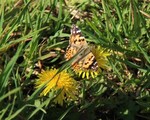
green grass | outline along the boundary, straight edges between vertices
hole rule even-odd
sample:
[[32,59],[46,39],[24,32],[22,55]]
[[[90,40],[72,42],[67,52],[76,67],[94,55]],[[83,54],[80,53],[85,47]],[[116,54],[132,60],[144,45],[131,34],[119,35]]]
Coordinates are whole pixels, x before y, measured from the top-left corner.
[[[4,119],[8,120],[13,119],[19,119],[24,120],[28,119],[39,120],[54,119],[52,120],[61,119],[73,120],[82,119],[90,120],[103,119],[122,119],[126,120],[143,119],[150,119],[150,2],[147,0],[143,1],[133,0],[121,1],[123,0],[116,0],[112,1],[102,0],[93,2],[92,0],[85,0],[81,2],[74,0],[66,1],[68,0],[44,0],[38,1],[20,0],[20,3],[16,0],[1,0],[0,3],[0,87],[0,119]],[[39,94],[41,90],[35,90],[34,86],[37,76],[32,74],[35,64],[40,60],[42,64],[43,69],[54,67],[64,69],[68,64],[64,63],[64,54],[63,50],[66,50],[70,32],[70,28],[72,24],[77,24],[80,28],[89,43],[99,45],[111,51],[111,55],[108,59],[111,70],[107,71],[104,70],[94,81],[85,81],[78,77],[82,86],[80,101],[76,104],[65,105],[61,107],[53,104],[52,100],[53,100],[54,93],[45,98],[40,98]],[[33,68],[30,72],[25,71],[28,68]],[[56,56],[51,55],[52,51],[55,52]],[[75,16],[74,12],[78,12]]]

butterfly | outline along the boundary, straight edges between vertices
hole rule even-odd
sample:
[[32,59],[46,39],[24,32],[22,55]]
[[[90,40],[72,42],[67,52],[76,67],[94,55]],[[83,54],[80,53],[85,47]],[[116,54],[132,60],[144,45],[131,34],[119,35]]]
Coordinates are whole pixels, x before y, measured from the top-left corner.
[[91,51],[90,47],[88,45],[87,41],[86,41],[84,36],[82,35],[81,30],[78,28],[79,27],[73,24],[71,29],[71,33],[69,41],[69,44],[66,50],[65,57],[66,61],[70,60],[71,58],[76,57],[73,60],[73,61],[71,65],[73,69],[80,70],[78,69],[83,70],[92,70],[97,71],[98,69],[98,64],[95,58],[95,57]]

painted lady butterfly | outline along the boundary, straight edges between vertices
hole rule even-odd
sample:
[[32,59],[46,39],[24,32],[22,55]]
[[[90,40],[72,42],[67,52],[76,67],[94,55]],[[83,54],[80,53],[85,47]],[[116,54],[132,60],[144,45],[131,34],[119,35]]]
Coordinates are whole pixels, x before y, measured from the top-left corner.
[[98,69],[98,64],[95,58],[95,57],[91,51],[91,50],[86,41],[84,36],[82,36],[81,30],[76,25],[72,25],[71,31],[71,35],[69,41],[69,46],[68,46],[66,51],[65,58],[67,61],[73,57],[75,56],[74,60],[73,58],[72,67],[77,70],[79,69],[82,70],[92,70],[97,71]]

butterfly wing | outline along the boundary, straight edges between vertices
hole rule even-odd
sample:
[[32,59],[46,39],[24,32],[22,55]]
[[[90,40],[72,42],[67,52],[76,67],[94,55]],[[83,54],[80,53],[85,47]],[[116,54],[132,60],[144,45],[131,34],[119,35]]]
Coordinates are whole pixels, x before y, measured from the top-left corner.
[[69,41],[69,45],[66,50],[65,59],[68,60],[73,57],[77,52],[78,54],[80,50],[86,48],[88,46],[86,41],[84,37],[83,37],[80,29],[75,25],[73,25],[71,29],[71,35]]

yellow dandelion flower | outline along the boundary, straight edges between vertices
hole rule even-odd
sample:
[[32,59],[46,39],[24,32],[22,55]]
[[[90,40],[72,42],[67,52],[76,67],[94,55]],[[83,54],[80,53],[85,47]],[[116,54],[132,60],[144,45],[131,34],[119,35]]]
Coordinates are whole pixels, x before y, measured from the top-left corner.
[[98,69],[97,70],[89,69],[75,68],[74,66],[73,68],[76,74],[77,74],[83,78],[85,78],[89,79],[90,77],[95,78],[102,70],[100,69],[107,69],[108,67],[107,62],[108,64],[108,60],[107,57],[110,56],[110,53],[106,51],[105,50],[105,49],[99,46],[96,47],[94,46],[89,47],[91,48],[91,51],[93,55],[94,55],[98,65]]
[[62,105],[63,105],[63,102],[66,101],[73,100],[71,101],[76,100],[77,100],[77,96],[78,92],[77,90],[78,86],[77,81],[76,81],[65,71],[61,71],[63,72],[58,73],[58,69],[53,68],[53,69],[48,70],[44,71],[44,69],[39,75],[39,77],[35,84],[36,86],[36,88],[38,88],[44,85],[45,84],[46,84],[44,89],[41,93],[40,95],[42,96],[46,96],[51,90],[57,91],[60,90],[60,92],[56,97],[54,100],[54,102],[59,104]]
[[95,57],[99,67],[103,69],[107,69],[108,67],[108,63],[107,65],[108,61],[107,57],[110,56],[110,53],[105,50],[105,49],[100,46],[94,47],[96,46],[91,46],[91,50]]

